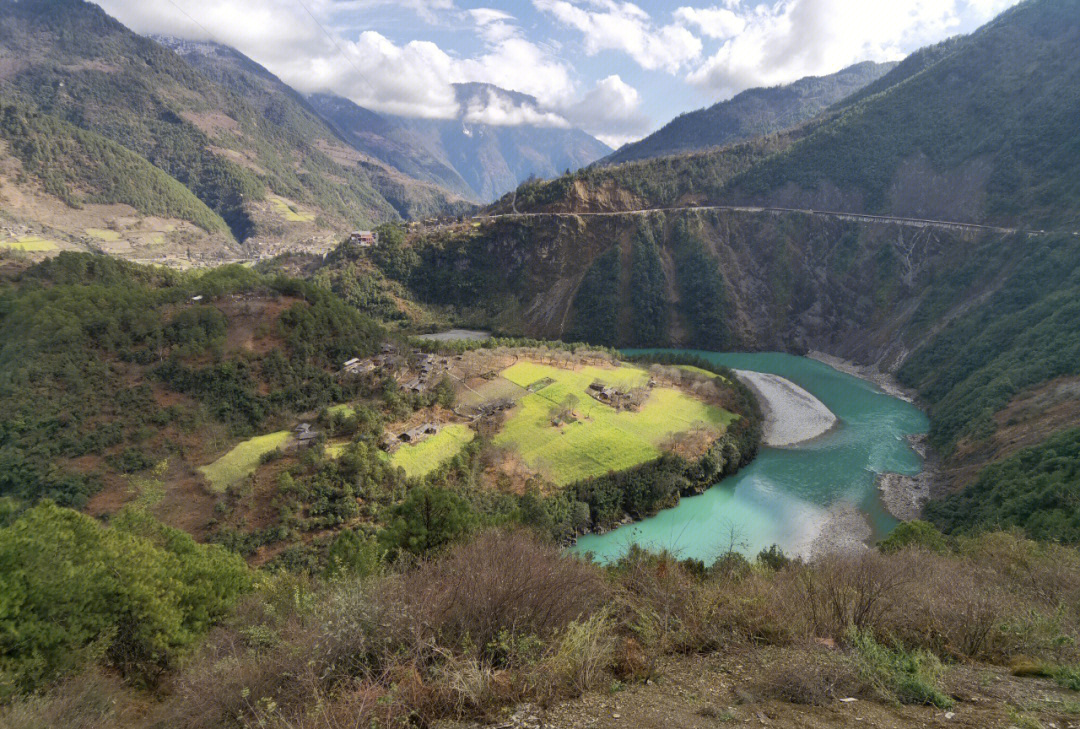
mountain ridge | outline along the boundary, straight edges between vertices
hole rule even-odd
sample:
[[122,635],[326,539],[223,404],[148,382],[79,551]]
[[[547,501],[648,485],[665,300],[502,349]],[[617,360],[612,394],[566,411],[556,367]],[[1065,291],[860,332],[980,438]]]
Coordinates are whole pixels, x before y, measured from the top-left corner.
[[780,131],[811,119],[831,106],[876,81],[896,67],[896,63],[876,63],[868,61],[853,65],[832,74],[803,78],[789,84],[748,89],[727,100],[705,108],[682,114],[641,140],[628,144],[601,160],[600,164],[608,165],[723,146]]
[[540,114],[540,106],[535,97],[486,84],[454,84],[461,111],[453,119],[426,119],[377,114],[341,97],[330,94],[316,94],[309,97],[315,107],[353,146],[405,171],[422,174],[458,192],[470,193],[473,199],[490,200],[514,188],[528,178],[553,176],[566,169],[577,169],[592,163],[612,150],[580,129],[525,124],[517,125],[497,125],[467,119],[471,103],[483,109],[496,100]]

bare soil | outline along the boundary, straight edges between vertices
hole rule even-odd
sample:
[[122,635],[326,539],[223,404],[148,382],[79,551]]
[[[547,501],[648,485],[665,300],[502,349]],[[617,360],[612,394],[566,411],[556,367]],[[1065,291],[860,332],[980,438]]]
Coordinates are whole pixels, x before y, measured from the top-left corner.
[[1025,448],[1037,445],[1056,433],[1076,426],[1080,421],[1080,377],[1060,377],[1017,395],[1002,409],[993,415],[997,427],[991,437],[984,439],[963,438],[945,465],[944,474],[947,490],[957,490],[971,483],[986,465],[1006,458]]
[[909,729],[913,727],[948,727],[952,729],[989,729],[995,727],[1080,727],[1080,715],[1074,714],[1077,696],[1044,679],[1012,677],[1005,668],[986,665],[958,665],[947,668],[945,688],[956,700],[956,706],[948,711],[929,706],[895,705],[871,699],[835,696],[818,705],[799,704],[763,697],[761,687],[790,661],[793,649],[752,649],[739,652],[669,657],[660,662],[656,676],[650,681],[590,694],[545,708],[533,706],[516,707],[508,716],[483,724],[440,723],[440,729],[489,726],[493,727],[547,729],[714,729],[727,726],[775,727],[779,729],[826,729],[849,728]]

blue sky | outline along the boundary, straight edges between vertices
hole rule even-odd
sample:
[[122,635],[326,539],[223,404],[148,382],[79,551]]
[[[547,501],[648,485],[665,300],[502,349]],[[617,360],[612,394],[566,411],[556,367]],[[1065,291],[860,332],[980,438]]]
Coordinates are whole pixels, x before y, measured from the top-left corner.
[[[855,62],[896,60],[922,46],[975,29],[1017,0],[638,0],[516,0],[512,2],[457,0],[138,0],[100,0],[106,10],[137,31],[216,40],[238,48],[303,92],[332,91],[379,112],[500,124],[533,124],[580,127],[613,146],[642,137],[680,113],[721,101],[746,88],[787,83],[805,76],[831,73]],[[516,103],[492,94],[463,109],[453,93],[452,83],[477,81],[533,95],[537,103]]]

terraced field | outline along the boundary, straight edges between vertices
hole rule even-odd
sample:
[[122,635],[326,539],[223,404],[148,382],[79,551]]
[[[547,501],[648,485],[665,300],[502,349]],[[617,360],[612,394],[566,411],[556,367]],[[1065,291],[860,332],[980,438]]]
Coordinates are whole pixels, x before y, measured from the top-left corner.
[[465,424],[454,424],[444,428],[438,433],[417,444],[401,446],[390,458],[391,464],[404,469],[407,476],[412,478],[425,476],[450,459],[475,437],[475,432]]
[[55,250],[59,247],[55,242],[36,236],[24,236],[15,240],[11,240],[0,242],[0,248],[4,248],[26,252],[46,252]]
[[283,199],[279,197],[271,197],[270,200],[274,207],[274,211],[280,215],[288,222],[312,222],[316,217],[314,213],[306,212],[300,210]]
[[[625,364],[616,368],[586,367],[570,370],[527,362],[520,362],[501,372],[502,377],[524,388],[544,379],[551,379],[553,383],[522,398],[495,439],[496,445],[512,447],[529,466],[557,485],[565,485],[582,479],[631,468],[659,457],[661,444],[675,434],[703,427],[721,432],[737,416],[693,398],[674,388],[658,387],[652,389],[645,404],[637,411],[618,411],[588,395],[588,386],[595,381],[624,390],[646,385],[650,377],[645,370]],[[578,421],[556,426],[551,423],[551,409],[564,403],[571,394],[578,400],[573,408]]]
[[198,469],[209,481],[214,492],[224,492],[227,488],[255,471],[263,455],[282,446],[289,440],[291,432],[284,430],[257,437],[241,442],[227,453],[209,465]]

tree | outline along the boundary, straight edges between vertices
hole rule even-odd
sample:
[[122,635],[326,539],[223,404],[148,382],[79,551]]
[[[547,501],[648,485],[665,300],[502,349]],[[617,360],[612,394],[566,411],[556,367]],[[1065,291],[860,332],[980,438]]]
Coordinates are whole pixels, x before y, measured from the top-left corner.
[[404,550],[420,555],[461,539],[473,529],[476,523],[476,516],[468,502],[460,496],[448,490],[424,486],[412,489],[405,501],[392,508],[390,524],[380,535],[380,541],[387,550]]
[[116,520],[109,528],[80,513],[43,501],[0,531],[0,698],[17,691],[29,691],[100,658],[132,677],[153,678],[231,609],[237,597],[251,585],[251,576],[240,558],[218,547],[198,545],[187,534],[160,524],[141,512],[124,511]]
[[347,575],[358,577],[367,577],[375,574],[379,571],[382,555],[382,549],[376,539],[353,530],[340,532],[329,547],[327,555],[327,564],[325,572],[328,577]]
[[878,544],[879,549],[885,553],[892,553],[912,545],[919,546],[936,553],[943,554],[948,551],[947,543],[942,533],[934,526],[926,521],[918,520],[900,523],[889,535]]

